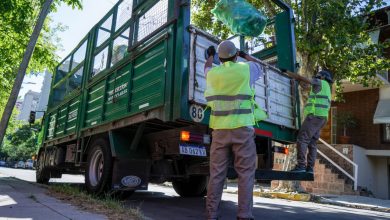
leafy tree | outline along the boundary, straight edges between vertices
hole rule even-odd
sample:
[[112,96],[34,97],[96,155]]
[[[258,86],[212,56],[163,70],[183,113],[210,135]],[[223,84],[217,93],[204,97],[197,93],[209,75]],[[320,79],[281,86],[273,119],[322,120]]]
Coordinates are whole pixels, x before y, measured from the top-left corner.
[[[74,8],[76,7],[81,8],[81,0],[10,0],[0,2],[0,27],[2,27],[0,37],[3,35],[9,38],[0,38],[0,48],[5,47],[0,52],[4,65],[0,71],[4,72],[3,77],[0,78],[2,82],[0,89],[0,98],[9,95],[8,102],[4,108],[5,101],[1,101],[0,110],[3,116],[0,123],[0,142],[2,142],[12,110],[15,104],[26,71],[33,69],[36,71],[48,67],[53,67],[56,60],[55,52],[56,46],[52,42],[51,36],[46,34],[50,32],[47,20],[45,26],[45,20],[50,10],[56,10],[56,7],[62,2]],[[32,56],[33,62],[29,62]],[[7,92],[11,89],[11,93]]]
[[[362,84],[365,86],[375,86],[379,83],[375,78],[377,71],[384,70],[390,68],[390,61],[382,56],[383,49],[386,45],[372,43],[367,30],[368,25],[365,21],[366,16],[370,14],[374,8],[378,8],[384,5],[384,0],[286,0],[286,3],[290,5],[293,9],[296,23],[296,31],[297,61],[300,63],[299,74],[310,77],[314,74],[319,67],[328,69],[334,73],[338,92],[340,94],[341,90],[340,83],[342,79],[347,79],[352,82]],[[192,1],[193,14],[192,21],[198,26],[224,39],[231,34],[228,28],[214,18],[210,12],[218,0],[209,0],[207,1],[197,0]],[[273,17],[279,10],[270,0],[247,0],[258,8],[263,10],[269,17]]]
[[[0,4],[0,61],[0,113],[2,114],[8,96],[12,88],[18,66],[21,60],[32,30],[35,18],[37,14],[36,12],[39,6],[37,0],[29,1],[1,1]],[[56,59],[55,53],[56,47],[50,38],[49,27],[49,22],[46,22],[43,30],[42,35],[39,39],[27,72],[30,72],[31,70],[40,71],[47,67],[53,67]]]
[[20,125],[20,127],[6,135],[6,139],[3,146],[1,150],[2,153],[8,156],[9,159],[14,160],[23,160],[30,159],[32,155],[34,155],[39,147],[38,139],[39,131],[41,130],[41,126],[38,122],[30,126],[30,125],[26,124]]

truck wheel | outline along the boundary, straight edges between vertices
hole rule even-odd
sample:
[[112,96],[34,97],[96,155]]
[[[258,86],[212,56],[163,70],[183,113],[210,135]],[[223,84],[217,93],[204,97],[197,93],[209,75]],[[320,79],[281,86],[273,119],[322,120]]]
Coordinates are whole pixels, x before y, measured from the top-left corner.
[[48,184],[48,183],[50,179],[50,174],[47,168],[45,168],[44,162],[45,164],[44,155],[44,151],[41,151],[38,156],[36,167],[36,182],[39,183],[44,184]]
[[93,142],[89,151],[87,159],[87,165],[85,179],[86,188],[88,192],[93,193],[99,195],[105,192],[110,188],[112,173],[112,165],[113,161],[111,153],[108,142],[104,139],[98,139]]
[[208,181],[207,176],[191,176],[187,179],[173,180],[172,183],[174,190],[182,197],[202,197],[206,195],[207,191],[207,183]]

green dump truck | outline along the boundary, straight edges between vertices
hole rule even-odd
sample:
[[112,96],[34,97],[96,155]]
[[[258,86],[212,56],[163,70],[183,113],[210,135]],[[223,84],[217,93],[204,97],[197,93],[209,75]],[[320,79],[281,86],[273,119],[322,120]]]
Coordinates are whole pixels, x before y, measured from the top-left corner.
[[[59,178],[63,174],[85,174],[85,182],[87,190],[94,193],[111,192],[132,192],[139,189],[147,189],[149,183],[159,183],[170,181],[178,194],[182,196],[201,196],[205,193],[209,169],[208,159],[212,133],[208,127],[209,111],[205,110],[206,101],[203,95],[206,83],[203,68],[205,60],[205,49],[211,45],[216,46],[221,40],[191,25],[190,0],[121,0],[95,25],[73,51],[59,64],[53,77],[48,108],[44,121],[44,136],[42,145],[39,150],[36,176],[37,182],[46,183],[52,178]],[[278,145],[294,143],[296,132],[299,126],[299,111],[297,87],[294,81],[282,74],[279,69],[283,68],[294,72],[296,68],[294,30],[292,11],[287,5],[278,0],[273,1],[280,9],[279,14],[269,19],[268,24],[274,31],[273,41],[264,46],[257,46],[253,55],[263,60],[265,75],[256,82],[256,100],[267,112],[270,117],[256,127],[256,139],[258,159],[257,179],[311,179],[303,174],[273,171],[273,153]],[[233,37],[238,47],[246,47],[251,43]],[[228,178],[234,178],[236,174],[233,169],[229,169]]]

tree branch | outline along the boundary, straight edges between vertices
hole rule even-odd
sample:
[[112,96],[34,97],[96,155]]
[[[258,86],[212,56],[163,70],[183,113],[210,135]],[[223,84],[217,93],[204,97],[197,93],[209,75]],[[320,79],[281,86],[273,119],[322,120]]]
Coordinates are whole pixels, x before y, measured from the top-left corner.
[[271,14],[273,16],[274,16],[278,13],[277,12],[275,8],[271,2],[269,1],[271,0],[264,0],[264,4],[267,9]]

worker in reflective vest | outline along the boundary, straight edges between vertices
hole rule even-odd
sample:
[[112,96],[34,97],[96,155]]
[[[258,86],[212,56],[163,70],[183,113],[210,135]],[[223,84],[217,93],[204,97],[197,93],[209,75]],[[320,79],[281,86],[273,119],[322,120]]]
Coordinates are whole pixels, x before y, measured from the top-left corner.
[[297,159],[298,163],[292,172],[305,172],[313,174],[313,170],[315,163],[317,152],[317,142],[319,138],[322,127],[326,124],[331,103],[331,86],[333,82],[332,75],[329,71],[322,70],[311,80],[296,74],[289,73],[290,76],[302,82],[304,87],[311,84],[311,88],[307,102],[304,109],[304,114],[305,118],[297,137]]
[[[256,146],[254,140],[254,127],[256,120],[263,119],[267,115],[260,109],[256,109],[259,114],[255,113],[254,90],[253,91],[255,81],[263,75],[263,67],[257,63],[255,58],[241,51],[237,52],[235,45],[230,41],[224,41],[218,45],[218,56],[222,64],[212,68],[214,57],[216,53],[214,46],[207,49],[208,58],[205,66],[205,70],[207,85],[205,95],[208,105],[211,109],[210,122],[209,126],[213,129],[210,157],[210,176],[207,194],[206,207],[208,219],[218,219],[219,215],[218,210],[220,204],[224,184],[226,177],[230,152],[234,153],[234,167],[238,174],[238,208],[237,219],[253,219],[252,209],[253,205],[253,189],[256,159]],[[250,62],[237,62],[237,55],[249,61]]]

